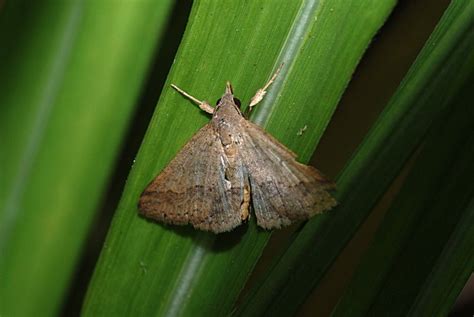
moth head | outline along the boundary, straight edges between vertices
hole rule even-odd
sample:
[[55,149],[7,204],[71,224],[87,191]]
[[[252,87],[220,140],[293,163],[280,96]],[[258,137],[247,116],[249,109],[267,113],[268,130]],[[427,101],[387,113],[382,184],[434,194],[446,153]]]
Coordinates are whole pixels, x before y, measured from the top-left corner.
[[[235,105],[240,109],[241,105],[241,101],[237,98],[234,97],[232,98]],[[222,99],[223,98],[219,98],[216,102],[216,105],[219,105],[221,103]]]
[[225,92],[223,96],[217,100],[216,105],[218,105],[225,100],[226,101],[232,101],[239,109],[241,105],[241,104],[240,100],[234,97],[233,94],[233,89],[231,84],[228,80],[226,83],[226,87]]

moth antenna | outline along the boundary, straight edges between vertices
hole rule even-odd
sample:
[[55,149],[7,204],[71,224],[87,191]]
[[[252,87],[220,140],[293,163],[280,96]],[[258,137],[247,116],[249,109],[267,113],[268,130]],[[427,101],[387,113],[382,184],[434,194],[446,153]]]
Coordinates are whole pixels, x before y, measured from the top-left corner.
[[191,100],[197,104],[198,104],[199,108],[207,113],[212,114],[214,113],[214,108],[210,106],[210,104],[206,101],[201,101],[186,92],[177,86],[173,84],[171,84],[172,87],[180,93]]
[[251,100],[248,113],[249,114],[254,106],[258,104],[263,98],[267,92],[268,87],[271,85],[279,74],[281,70],[284,65],[284,63],[282,63],[275,72],[268,82],[265,84],[263,88],[259,89]]
[[284,63],[282,63],[277,69],[271,78],[262,89],[262,90],[266,90],[272,84],[279,74],[284,65]]

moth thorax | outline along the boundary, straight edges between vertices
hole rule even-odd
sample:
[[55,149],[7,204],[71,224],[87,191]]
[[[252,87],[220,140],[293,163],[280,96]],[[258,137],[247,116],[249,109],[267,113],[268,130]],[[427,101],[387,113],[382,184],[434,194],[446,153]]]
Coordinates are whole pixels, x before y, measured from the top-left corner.
[[229,161],[230,160],[234,159],[237,155],[238,153],[238,149],[236,145],[237,144],[231,143],[224,146],[224,151]]

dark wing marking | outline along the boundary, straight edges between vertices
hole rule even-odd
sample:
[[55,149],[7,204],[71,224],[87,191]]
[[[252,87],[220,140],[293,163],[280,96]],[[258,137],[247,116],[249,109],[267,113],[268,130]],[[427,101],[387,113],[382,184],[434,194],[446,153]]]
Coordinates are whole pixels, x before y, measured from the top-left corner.
[[279,228],[288,225],[297,220],[306,219],[316,214],[330,209],[338,203],[327,191],[334,188],[334,184],[326,180],[322,174],[315,168],[298,163],[295,159],[296,155],[258,126],[248,121],[243,121],[244,130],[243,135],[244,139],[242,153],[249,176],[252,201],[258,224],[265,229]]
[[248,182],[246,173],[242,165],[232,168],[233,175],[229,178],[228,163],[218,136],[210,124],[207,124],[189,141],[169,164],[151,183],[145,190],[141,196],[139,206],[141,212],[144,216],[162,222],[181,225],[190,224],[199,229],[216,233],[229,231],[241,224],[241,204],[248,193],[244,193],[244,184]]

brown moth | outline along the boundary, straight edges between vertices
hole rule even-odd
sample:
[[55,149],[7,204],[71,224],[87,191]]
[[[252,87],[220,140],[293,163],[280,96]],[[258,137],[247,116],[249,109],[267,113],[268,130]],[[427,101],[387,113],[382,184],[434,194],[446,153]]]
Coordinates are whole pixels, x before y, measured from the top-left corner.
[[[252,206],[259,226],[265,229],[281,228],[299,220],[307,219],[318,213],[331,209],[338,202],[327,192],[335,188],[335,184],[327,180],[317,169],[302,164],[296,161],[296,155],[261,128],[245,118],[239,108],[240,102],[234,97],[231,84],[227,82],[225,92],[214,108],[204,101],[200,101],[172,84],[177,91],[197,103],[202,110],[212,115],[212,120],[197,132],[162,172],[149,184],[140,197],[139,208],[142,215],[151,219],[170,224],[183,225],[190,224],[195,228],[216,233],[231,231],[250,217],[250,206]],[[280,69],[279,68],[268,83],[252,98],[249,106],[250,110],[263,99],[267,89],[276,77]]]

